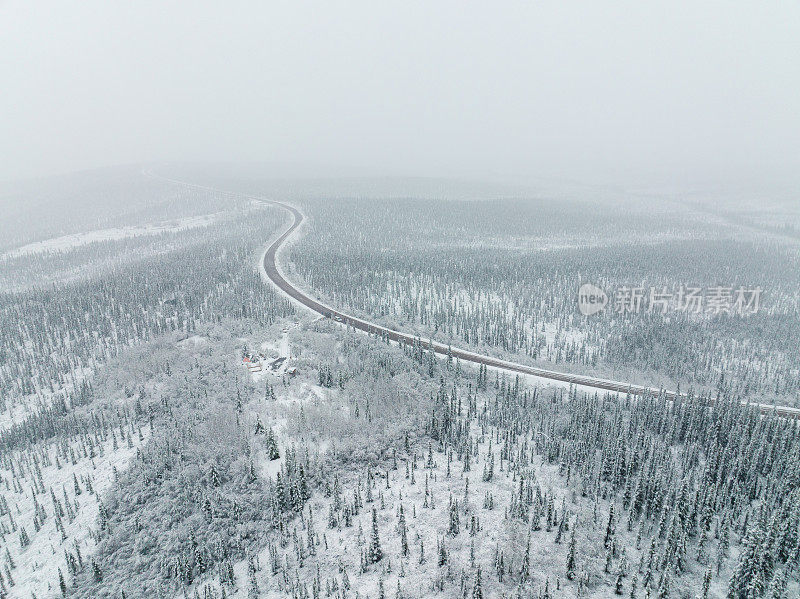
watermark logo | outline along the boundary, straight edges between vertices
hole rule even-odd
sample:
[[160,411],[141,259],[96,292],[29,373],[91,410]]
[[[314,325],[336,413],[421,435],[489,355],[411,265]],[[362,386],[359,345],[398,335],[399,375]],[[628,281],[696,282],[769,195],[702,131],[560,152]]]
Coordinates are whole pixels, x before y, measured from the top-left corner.
[[[759,287],[714,286],[706,288],[681,285],[670,290],[666,287],[635,287],[621,286],[612,292],[613,301],[610,307],[617,314],[659,313],[676,312],[713,315],[724,314],[744,315],[757,313],[760,309],[763,289]],[[609,303],[609,297],[601,288],[589,283],[584,283],[578,291],[578,308],[581,314],[589,316],[604,310]]]
[[604,309],[608,302],[608,297],[603,290],[590,283],[586,283],[581,286],[578,292],[578,307],[580,312],[585,316],[590,316]]

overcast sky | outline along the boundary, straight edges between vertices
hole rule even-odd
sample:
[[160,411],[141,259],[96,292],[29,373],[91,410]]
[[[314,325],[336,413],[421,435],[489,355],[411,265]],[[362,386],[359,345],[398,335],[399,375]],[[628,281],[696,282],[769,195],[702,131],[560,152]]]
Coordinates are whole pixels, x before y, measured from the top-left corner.
[[751,169],[784,174],[800,172],[800,3],[760,1],[505,2],[435,1],[260,2],[80,1],[0,0],[0,180],[122,163],[158,161],[271,161],[353,166],[387,174],[462,175],[516,179],[545,175],[581,178],[654,174],[678,178],[700,172],[726,173]]

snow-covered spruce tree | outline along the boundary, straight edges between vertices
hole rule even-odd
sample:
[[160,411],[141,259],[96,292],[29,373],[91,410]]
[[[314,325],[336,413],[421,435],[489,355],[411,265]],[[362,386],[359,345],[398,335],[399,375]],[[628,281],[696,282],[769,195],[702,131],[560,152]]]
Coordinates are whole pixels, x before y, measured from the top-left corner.
[[567,553],[566,564],[566,577],[570,580],[574,580],[576,575],[576,531],[577,525],[573,525],[569,544]]
[[370,564],[374,564],[378,562],[382,559],[383,555],[380,542],[377,516],[377,512],[375,508],[372,509],[372,529],[367,558]]

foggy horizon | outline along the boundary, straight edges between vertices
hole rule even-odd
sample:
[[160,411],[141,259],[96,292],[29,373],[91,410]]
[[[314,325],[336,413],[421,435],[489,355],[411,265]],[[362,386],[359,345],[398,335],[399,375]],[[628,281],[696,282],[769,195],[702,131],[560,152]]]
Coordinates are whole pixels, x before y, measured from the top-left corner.
[[514,4],[491,10],[460,3],[349,4],[346,8],[311,3],[250,7],[247,3],[186,5],[86,3],[33,5],[13,1],[0,3],[0,50],[6,58],[0,67],[5,92],[0,97],[0,182],[124,164],[167,162],[306,164],[308,173],[469,178],[527,185],[541,177],[598,183],[688,186],[700,182],[748,181],[756,190],[762,185],[796,186],[800,162],[800,40],[800,6],[715,3],[682,6],[662,2],[640,6]]
[[0,532],[0,599],[618,599],[787,599],[800,593],[800,3],[713,2],[346,2],[33,2],[0,0]]

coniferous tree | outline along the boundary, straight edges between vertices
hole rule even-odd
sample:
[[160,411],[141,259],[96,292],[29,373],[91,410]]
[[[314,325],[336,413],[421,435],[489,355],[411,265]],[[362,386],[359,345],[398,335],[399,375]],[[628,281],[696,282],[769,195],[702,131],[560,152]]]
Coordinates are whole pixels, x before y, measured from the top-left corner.
[[638,575],[634,573],[631,580],[631,589],[629,594],[629,598],[631,599],[635,599],[637,591]]
[[576,528],[575,524],[572,529],[566,560],[566,575],[569,580],[574,580],[576,575]]
[[522,581],[527,581],[530,576],[530,535],[529,535],[526,543],[526,547],[525,552],[523,556],[522,561],[520,572],[520,577]]
[[452,536],[458,536],[460,529],[460,522],[458,508],[458,502],[454,500],[450,503],[449,516],[449,521],[448,534]]
[[98,583],[103,579],[102,571],[98,563],[93,559],[91,561],[93,580]]
[[280,452],[279,452],[275,436],[272,428],[270,428],[267,433],[266,440],[266,450],[268,459],[272,461],[280,458]]
[[62,597],[66,597],[67,593],[67,586],[62,572],[60,568],[58,570],[58,581],[59,587]]
[[614,538],[615,533],[614,514],[614,506],[613,501],[610,506],[609,512],[609,516],[605,534],[604,543],[605,548],[610,548]]
[[759,596],[763,591],[762,553],[763,535],[760,524],[756,520],[750,528],[737,564],[729,583],[728,598],[733,599],[741,599],[752,596]]
[[623,595],[623,571],[622,567],[619,567],[617,573],[615,583],[615,594],[619,595]]
[[481,572],[481,568],[479,566],[476,571],[472,594],[472,599],[483,599],[482,578]]
[[768,589],[767,596],[770,599],[783,599],[787,584],[786,571],[782,569],[776,572],[772,580]]
[[379,562],[383,556],[380,543],[377,516],[377,512],[375,508],[372,509],[372,530],[368,555],[368,561],[372,564]]
[[712,570],[709,565],[705,572],[701,589],[700,599],[708,599],[709,590],[712,578]]
[[401,547],[401,555],[408,556],[409,550],[407,535],[407,530],[405,518],[402,503],[400,507],[399,518],[399,522],[398,524],[400,537]]
[[448,559],[448,555],[444,541],[443,539],[438,542],[437,548],[438,558],[438,566],[443,566],[447,564]]

